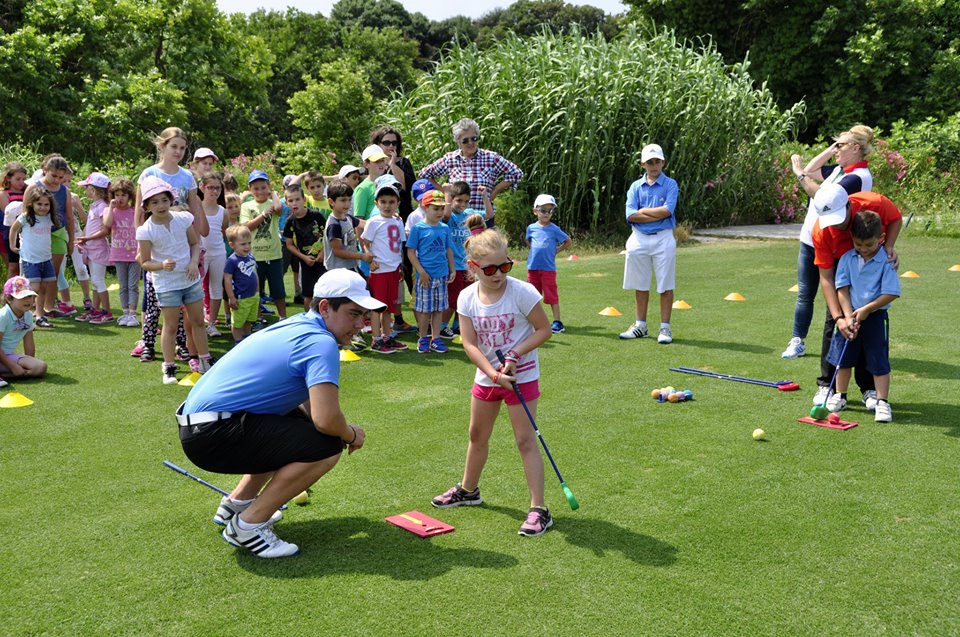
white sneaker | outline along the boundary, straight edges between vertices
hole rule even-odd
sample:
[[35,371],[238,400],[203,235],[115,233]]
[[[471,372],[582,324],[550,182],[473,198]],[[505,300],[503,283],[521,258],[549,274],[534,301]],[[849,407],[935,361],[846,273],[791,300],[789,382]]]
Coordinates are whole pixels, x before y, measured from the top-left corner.
[[875,422],[892,422],[892,410],[888,402],[884,400],[877,400],[875,407]]
[[647,328],[641,327],[634,324],[627,330],[619,334],[619,339],[629,339],[644,338],[648,336],[648,332]]
[[[230,499],[225,495],[221,500],[217,510],[213,518],[213,522],[220,526],[224,526],[237,515],[248,508],[253,503],[239,504]],[[272,525],[283,518],[282,512],[278,510],[272,515],[267,524]]]
[[240,529],[236,523],[237,516],[229,521],[222,533],[224,540],[233,546],[250,550],[256,557],[267,558],[274,558],[292,556],[299,554],[299,546],[279,539],[269,522],[263,524],[251,530]]
[[781,355],[782,358],[789,359],[801,357],[805,355],[805,346],[802,339],[798,337],[793,337],[790,341],[785,351]]
[[219,331],[214,323],[212,323],[207,326],[206,330],[208,337],[216,338],[221,336],[221,332]]
[[878,401],[877,398],[877,392],[874,390],[867,390],[863,395],[862,401],[866,408],[869,412],[873,412],[876,410]]
[[162,378],[163,384],[170,385],[178,384],[178,380],[176,374],[176,364],[171,364],[169,367],[165,364],[163,368]]
[[827,399],[828,395],[828,387],[820,386],[812,400],[813,405],[823,405]]
[[833,393],[827,400],[825,405],[828,410],[833,413],[839,412],[846,408],[847,404],[847,400],[842,397],[840,393]]
[[672,342],[672,335],[670,327],[661,327],[659,331],[658,338],[658,344],[668,344]]
[[126,326],[131,327],[139,327],[140,324],[135,314],[128,314],[126,321]]

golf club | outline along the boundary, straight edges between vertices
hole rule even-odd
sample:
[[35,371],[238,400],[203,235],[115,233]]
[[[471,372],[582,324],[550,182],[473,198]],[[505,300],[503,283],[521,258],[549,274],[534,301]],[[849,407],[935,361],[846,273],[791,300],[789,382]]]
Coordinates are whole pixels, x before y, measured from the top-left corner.
[[829,411],[826,406],[826,402],[829,400],[839,369],[839,364],[843,359],[848,345],[850,341],[845,338],[843,346],[831,381],[827,389],[826,398],[822,404],[813,406],[810,411],[810,417],[819,420],[824,420],[829,416]]
[[[193,474],[189,472],[168,460],[164,460],[163,464],[170,469],[187,477],[225,496],[229,496],[229,493]],[[280,506],[280,510],[286,509],[288,505],[284,504]]]
[[[512,387],[520,402],[538,438],[540,443],[548,458],[560,482],[561,487],[571,509],[576,511],[579,507],[579,504],[572,491],[563,479],[561,474],[550,452],[520,391],[516,382],[512,382]],[[496,352],[497,357],[502,365],[506,364],[505,358],[501,350],[497,349]]]
[[799,384],[789,380],[777,381],[776,382],[726,374],[693,368],[685,367],[670,368],[670,371],[698,375],[720,379],[777,388],[780,391],[795,391],[800,389]]

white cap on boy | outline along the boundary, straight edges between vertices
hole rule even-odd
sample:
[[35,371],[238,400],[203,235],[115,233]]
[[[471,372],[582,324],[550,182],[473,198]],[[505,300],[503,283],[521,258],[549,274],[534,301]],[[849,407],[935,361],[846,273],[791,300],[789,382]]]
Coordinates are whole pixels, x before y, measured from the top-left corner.
[[346,298],[367,310],[376,311],[382,311],[387,306],[370,295],[363,277],[354,271],[343,268],[337,268],[324,273],[314,286],[313,296],[320,299],[341,298]]
[[661,160],[665,161],[665,157],[662,148],[656,144],[650,144],[643,147],[641,153],[641,163],[644,163],[651,159],[657,158]]

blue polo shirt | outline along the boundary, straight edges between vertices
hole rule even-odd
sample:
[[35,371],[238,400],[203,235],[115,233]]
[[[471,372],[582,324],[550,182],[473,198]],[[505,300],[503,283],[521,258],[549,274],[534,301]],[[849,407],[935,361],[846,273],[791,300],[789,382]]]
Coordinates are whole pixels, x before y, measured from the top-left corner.
[[562,244],[568,239],[568,235],[553,223],[543,226],[538,222],[531,224],[527,227],[525,238],[530,244],[530,250],[526,264],[528,270],[547,271],[556,271],[556,253],[558,246]]
[[303,314],[299,314],[252,335],[231,350],[210,369],[191,390],[184,405],[183,414],[211,411],[246,411],[257,414],[286,414],[309,399],[309,387],[324,383],[339,385],[340,360],[336,339],[328,330],[321,316],[313,311]]
[[628,191],[626,201],[626,217],[636,213],[638,209],[647,208],[665,207],[670,211],[671,215],[655,222],[641,223],[629,222],[633,229],[643,234],[655,234],[663,230],[674,228],[676,224],[675,213],[679,190],[677,182],[662,172],[653,185],[647,183],[646,174],[631,185]]
[[[848,251],[840,258],[835,275],[835,287],[838,289],[849,286],[851,303],[854,309],[858,309],[868,304],[880,296],[888,294],[899,297],[901,292],[897,273],[887,261],[887,254],[882,245],[875,255],[866,262],[854,249]],[[888,309],[890,304],[879,309]]]

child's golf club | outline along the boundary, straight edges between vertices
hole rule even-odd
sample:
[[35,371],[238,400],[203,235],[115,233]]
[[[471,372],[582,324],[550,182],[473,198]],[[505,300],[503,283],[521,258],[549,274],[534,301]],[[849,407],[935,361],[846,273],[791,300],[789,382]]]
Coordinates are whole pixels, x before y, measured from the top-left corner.
[[[229,493],[189,472],[168,460],[164,460],[163,464],[172,470],[185,476],[225,496],[229,496]],[[288,505],[284,504],[280,506],[280,510],[286,509]]]
[[844,342],[839,358],[838,364],[835,368],[834,374],[828,387],[825,400],[822,404],[813,406],[810,411],[810,417],[811,417],[817,420],[825,420],[829,415],[829,411],[826,407],[826,403],[829,399],[839,370],[839,364],[842,360],[846,351],[849,342],[845,337]]
[[732,381],[771,387],[777,388],[780,391],[795,391],[800,389],[799,384],[789,380],[783,381],[769,381],[709,371],[686,367],[676,367],[669,370],[672,371],[697,375]]
[[[519,389],[516,382],[512,382],[512,387],[520,402],[553,468],[560,482],[561,487],[571,509],[576,511],[579,507],[579,504],[572,491],[563,479],[561,474],[551,454]],[[495,353],[503,366],[506,362],[505,358],[501,350],[497,349]]]

